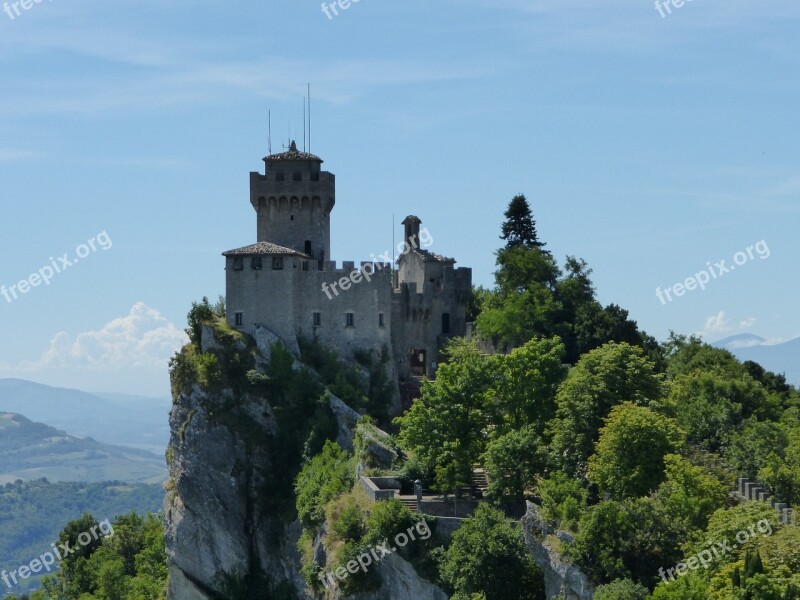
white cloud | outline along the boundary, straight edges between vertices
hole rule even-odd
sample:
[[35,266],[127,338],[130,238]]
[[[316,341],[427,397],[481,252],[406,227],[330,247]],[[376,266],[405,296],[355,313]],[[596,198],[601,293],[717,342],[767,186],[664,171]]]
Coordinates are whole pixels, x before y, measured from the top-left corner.
[[733,329],[730,324],[724,310],[721,310],[720,312],[707,318],[705,322],[703,330],[699,333],[704,336],[709,335],[720,334],[728,332]]
[[710,316],[705,320],[703,329],[695,333],[705,339],[716,337],[736,331],[747,330],[752,328],[756,321],[756,317],[748,317],[739,321],[737,325],[733,325],[724,310],[720,310],[717,314]]
[[756,321],[755,317],[750,317],[740,321],[739,326],[740,329],[748,329],[752,327]]
[[56,334],[38,360],[20,362],[14,365],[0,364],[0,376],[30,378],[53,385],[78,388],[90,391],[104,390],[162,395],[166,394],[168,361],[173,354],[188,341],[186,334],[155,310],[138,301],[131,309],[129,314],[112,320],[96,330],[80,333],[74,337],[62,331]]

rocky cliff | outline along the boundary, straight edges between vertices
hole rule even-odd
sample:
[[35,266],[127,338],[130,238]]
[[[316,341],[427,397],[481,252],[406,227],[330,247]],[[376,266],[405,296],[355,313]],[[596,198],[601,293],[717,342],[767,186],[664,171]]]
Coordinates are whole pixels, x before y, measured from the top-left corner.
[[[345,448],[352,448],[358,413],[323,388],[272,333],[261,328],[253,341],[223,327],[205,326],[198,344],[188,346],[172,364],[174,404],[170,415],[171,439],[167,454],[170,477],[165,504],[167,549],[170,572],[169,600],[226,600],[238,598],[314,599],[301,574],[301,564],[297,544],[302,529],[292,515],[291,483],[304,453],[327,437],[335,439]],[[410,564],[397,555],[378,567],[382,588],[374,594],[357,596],[357,600],[416,599],[444,600],[446,594],[417,576]]]
[[591,600],[594,594],[594,589],[586,575],[576,566],[564,560],[556,548],[560,542],[567,542],[571,541],[569,534],[565,532],[554,533],[540,515],[535,504],[527,501],[527,511],[522,520],[524,538],[529,551],[544,574],[545,586],[547,598],[562,598],[566,600]]

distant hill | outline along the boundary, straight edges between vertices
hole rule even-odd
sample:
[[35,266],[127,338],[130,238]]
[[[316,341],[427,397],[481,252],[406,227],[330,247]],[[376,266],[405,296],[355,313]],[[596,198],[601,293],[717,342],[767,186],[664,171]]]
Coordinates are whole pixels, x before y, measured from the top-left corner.
[[36,423],[18,414],[0,412],[0,484],[21,480],[31,480],[46,478],[52,481],[72,481],[93,482],[115,480],[136,483],[163,483],[167,477],[165,458],[147,451],[104,444],[91,439],[74,436],[41,423]]
[[41,422],[81,437],[91,437],[101,442],[143,449],[163,456],[169,439],[168,415],[171,405],[171,400],[119,394],[92,394],[76,390],[52,387],[18,379],[0,379],[0,411],[21,414],[34,421]]
[[[39,481],[0,485],[0,570],[12,571],[48,551],[68,522],[80,518],[85,511],[92,514],[98,522],[107,519],[113,521],[114,517],[135,511],[141,514],[161,511],[165,491],[161,485],[130,485],[119,482],[88,483],[55,483]],[[18,594],[37,587],[38,575],[15,586],[12,591]],[[0,590],[6,590],[6,584],[0,584]]]
[[788,382],[796,386],[800,386],[800,338],[796,338],[780,344],[769,344],[761,337],[751,334],[739,334],[722,339],[712,344],[716,347],[727,349],[742,361],[753,361],[770,371],[781,374],[785,374]]

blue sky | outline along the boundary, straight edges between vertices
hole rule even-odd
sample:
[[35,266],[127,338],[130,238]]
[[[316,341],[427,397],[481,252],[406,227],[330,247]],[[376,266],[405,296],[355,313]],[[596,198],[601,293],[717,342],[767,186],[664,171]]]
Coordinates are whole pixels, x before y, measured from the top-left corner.
[[[800,43],[797,36],[800,5],[789,1],[692,0],[663,19],[650,0],[599,3],[586,0],[439,0],[435,2],[362,0],[329,20],[316,0],[251,2],[43,0],[13,18],[0,12],[0,283],[10,287],[104,231],[113,244],[105,251],[96,243],[78,263],[9,303],[0,295],[0,375],[86,389],[167,395],[166,359],[180,342],[190,301],[224,293],[223,251],[255,241],[255,217],[248,198],[248,172],[262,168],[267,148],[267,110],[272,110],[274,151],[291,135],[302,145],[305,83],[313,85],[313,150],[337,176],[337,204],[332,216],[332,250],[335,260],[361,260],[388,249],[404,215],[418,214],[435,239],[432,249],[473,268],[475,283],[490,285],[502,214],[512,196],[523,191],[532,203],[540,235],[557,257],[573,254],[588,260],[601,302],[622,304],[647,331],[663,340],[670,330],[705,333],[709,341],[747,330],[774,341],[800,336],[797,314],[800,195]],[[654,291],[674,284],[764,239],[770,258],[755,257],[708,285],[662,305]]]

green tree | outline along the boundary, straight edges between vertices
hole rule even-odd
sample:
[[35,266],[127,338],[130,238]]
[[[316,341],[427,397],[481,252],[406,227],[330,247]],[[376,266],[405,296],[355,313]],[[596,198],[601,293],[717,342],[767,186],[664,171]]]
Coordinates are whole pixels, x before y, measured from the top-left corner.
[[553,527],[559,529],[577,530],[579,521],[586,509],[588,494],[587,490],[581,485],[579,481],[570,477],[565,472],[556,471],[543,478],[539,479],[537,483],[537,492],[541,505],[541,516]]
[[501,239],[507,240],[507,245],[497,252],[495,279],[496,287],[491,291],[482,290],[472,298],[479,304],[479,311],[473,302],[470,312],[481,336],[505,348],[514,348],[534,337],[550,338],[558,335],[564,342],[567,362],[572,365],[585,353],[608,342],[627,343],[643,347],[661,366],[662,358],[661,350],[655,339],[639,331],[636,322],[628,318],[628,312],[613,304],[604,308],[596,299],[587,263],[579,258],[567,255],[563,273],[552,256],[536,238],[535,224],[524,196],[516,196],[510,205],[502,229]]
[[[744,551],[757,545],[759,539],[769,537],[780,529],[777,513],[769,504],[758,502],[747,502],[728,508],[720,509],[713,513],[704,534],[686,544],[686,556],[698,555],[701,551],[708,550],[707,541],[728,543],[728,547],[719,556],[715,556],[708,568],[709,575],[713,575],[718,569],[734,563],[744,556]],[[735,537],[742,532],[747,532],[747,538],[743,541]]]
[[698,371],[716,371],[725,373],[736,378],[743,373],[743,368],[731,352],[705,344],[699,337],[693,336],[688,337],[671,332],[669,340],[664,344],[665,353],[668,360],[667,374],[670,379],[674,379],[681,375],[685,375]]
[[528,552],[520,531],[509,523],[502,513],[485,504],[480,504],[473,516],[465,520],[460,529],[455,533],[442,563],[441,572],[443,579],[450,585],[454,592],[453,598],[457,600],[469,600],[475,594],[484,594],[485,600],[545,600],[543,575]]
[[686,575],[676,579],[674,581],[665,575],[666,580],[661,580],[654,590],[651,596],[651,600],[708,600],[708,582],[697,573],[691,572]]
[[618,579],[608,584],[597,587],[592,600],[646,600],[648,597],[648,589],[640,584],[627,579]]
[[768,421],[763,422],[752,418],[745,422],[742,429],[729,437],[723,451],[728,465],[742,477],[753,479],[759,478],[759,470],[765,466],[770,455],[774,453],[781,457],[789,445],[788,433],[784,425],[778,422]]
[[771,488],[779,500],[795,506],[800,505],[800,427],[795,427],[786,434],[787,443],[769,454],[758,473],[758,478]]
[[687,433],[688,438],[700,447],[712,451],[719,451],[731,436],[741,427],[743,420],[750,416],[761,418],[774,418],[779,410],[779,401],[776,396],[768,394],[761,385],[746,374],[735,377],[723,371],[697,371],[677,376],[672,383],[669,401],[676,418]]
[[563,309],[555,293],[560,271],[553,257],[538,248],[529,249],[523,246],[517,246],[497,251],[497,269],[495,273],[496,289],[485,295],[480,313],[476,320],[476,325],[482,337],[495,340],[500,345],[511,348],[521,345],[535,336],[547,338],[553,337],[557,332],[556,324]]
[[600,434],[595,454],[590,457],[588,475],[590,481],[616,498],[643,496],[654,490],[665,478],[665,455],[676,453],[683,444],[682,433],[673,420],[645,407],[625,403],[613,408]]
[[188,328],[185,330],[190,339],[191,343],[199,347],[201,342],[202,326],[214,320],[215,316],[214,308],[210,303],[208,297],[204,297],[200,303],[194,302],[187,316]]
[[475,345],[461,341],[455,341],[448,346],[449,361],[439,366],[435,381],[424,380],[421,397],[415,401],[407,413],[394,421],[400,426],[399,438],[401,446],[412,453],[427,468],[433,468],[436,474],[436,483],[442,491],[459,487],[471,481],[472,468],[486,448],[487,436],[487,395],[490,387],[492,376],[487,359],[480,353]]
[[[31,598],[43,600],[165,600],[168,574],[162,520],[155,515],[140,516],[133,513],[118,518],[114,521],[112,535],[105,537],[98,535],[98,539],[87,545],[77,544],[79,551],[63,559],[58,573],[43,580],[42,589]],[[62,542],[92,530],[96,525],[88,514],[81,518],[68,524],[61,536]],[[102,527],[97,531],[107,533],[106,527]]]
[[552,448],[555,463],[568,474],[574,476],[585,476],[588,458],[592,454],[604,421],[613,407],[627,401],[646,406],[660,399],[663,393],[663,379],[656,373],[654,364],[646,358],[640,348],[626,344],[609,343],[583,356],[559,388],[556,398],[557,406],[555,419],[550,423],[549,429],[552,436]]
[[728,499],[728,486],[699,466],[693,465],[686,459],[678,455],[668,455],[664,457],[666,479],[657,492],[657,496],[675,519],[685,523],[686,531],[704,530],[710,517],[715,511],[724,507]]
[[567,555],[584,568],[594,582],[598,584],[607,583],[617,579],[631,579],[645,585],[650,584],[655,573],[664,565],[676,564],[682,557],[680,532],[662,504],[651,497],[622,500],[612,500],[603,502],[588,509],[580,521],[579,532],[566,551]]
[[352,487],[354,475],[353,470],[354,466],[350,455],[334,442],[327,440],[321,453],[313,458],[309,463],[303,466],[295,481],[296,502],[298,515],[302,522],[309,527],[321,525],[325,521],[324,507],[327,502],[341,495]]
[[507,242],[506,248],[521,246],[528,248],[542,248],[545,244],[538,240],[535,223],[529,203],[522,193],[513,198],[504,214],[506,220],[502,225],[502,232],[501,239]]
[[497,355],[492,358],[492,369],[494,376],[493,390],[495,395],[495,423],[499,432],[515,431],[527,426],[532,427],[536,435],[542,435],[548,422],[553,418],[555,411],[555,397],[559,384],[566,378],[567,370],[563,363],[564,347],[558,338],[552,339],[533,339],[506,355]]
[[490,498],[501,503],[523,503],[525,490],[531,488],[537,475],[545,470],[547,456],[543,443],[532,427],[526,427],[518,431],[511,431],[492,440],[488,445],[483,459],[489,483],[488,493]]

